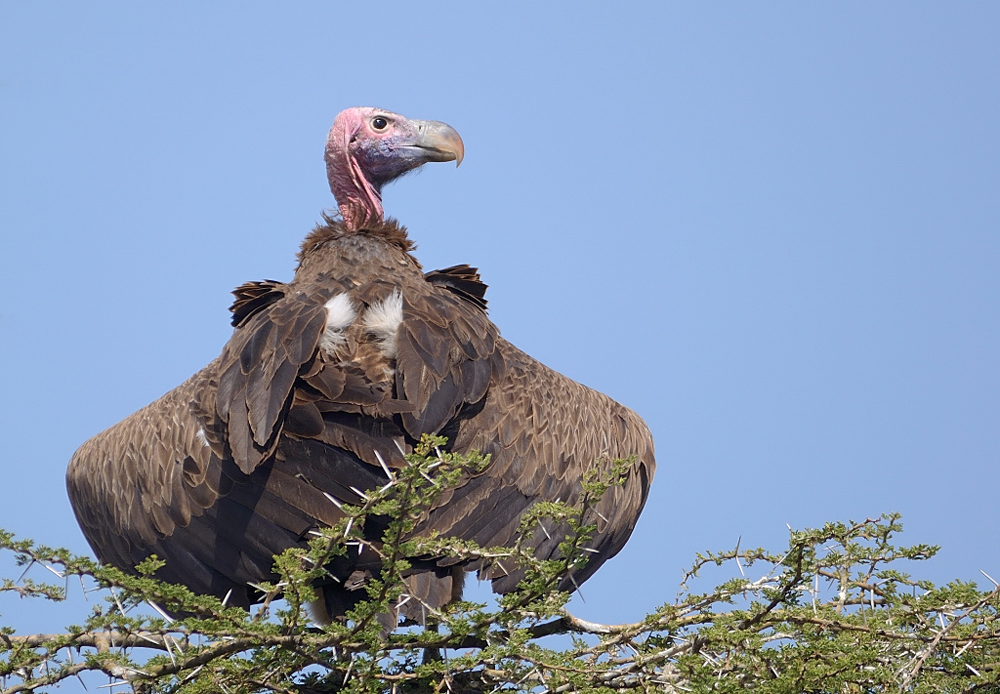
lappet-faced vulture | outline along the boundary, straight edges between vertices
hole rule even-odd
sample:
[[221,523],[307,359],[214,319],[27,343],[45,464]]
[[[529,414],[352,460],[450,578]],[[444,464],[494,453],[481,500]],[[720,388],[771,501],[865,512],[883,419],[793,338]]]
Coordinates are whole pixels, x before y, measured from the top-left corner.
[[[403,456],[425,433],[445,435],[454,452],[480,451],[492,457],[484,472],[464,478],[439,498],[415,532],[435,532],[489,546],[512,546],[523,512],[538,501],[578,502],[586,470],[634,456],[623,485],[614,487],[581,519],[598,527],[587,545],[589,562],[564,578],[560,587],[571,591],[624,546],[645,502],[654,470],[653,441],[642,419],[626,407],[551,370],[504,340],[486,314],[483,285],[475,268],[459,266],[424,274],[404,228],[382,216],[381,187],[425,162],[463,160],[463,143],[457,132],[443,123],[412,120],[375,108],[351,108],[336,117],[325,148],[328,176],[342,219],[317,226],[303,242],[294,278],[289,283],[257,282],[240,286],[232,309],[235,330],[219,357],[174,390],[83,444],[70,461],[67,477],[69,496],[83,531],[100,560],[128,571],[153,553],[167,562],[157,576],[247,606],[256,596],[249,584],[271,579],[272,556],[303,542],[311,529],[336,523],[344,514],[329,496],[354,505],[362,500],[357,492],[386,485],[386,468],[407,465]],[[401,612],[417,620],[460,595],[466,565],[424,559],[407,579],[411,598]],[[366,594],[356,577],[378,569],[375,553],[362,551],[323,590],[329,615],[341,614]],[[511,591],[523,574],[516,566],[477,566],[499,593]],[[560,537],[535,532],[527,542],[541,559],[557,556]]]

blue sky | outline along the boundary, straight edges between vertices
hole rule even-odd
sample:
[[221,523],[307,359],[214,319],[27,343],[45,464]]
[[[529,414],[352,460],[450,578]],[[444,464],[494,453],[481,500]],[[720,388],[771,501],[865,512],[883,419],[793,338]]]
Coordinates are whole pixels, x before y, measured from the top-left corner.
[[[575,611],[595,621],[631,620],[674,596],[681,571],[698,551],[744,545],[783,546],[787,528],[901,511],[909,543],[942,544],[941,558],[914,571],[937,581],[1000,576],[996,537],[1000,514],[1000,215],[1000,8],[988,3],[689,4],[531,4],[124,3],[78,4],[0,4],[0,310],[0,440],[4,441],[0,526],[49,544],[87,551],[65,496],[63,476],[68,458],[82,441],[168,391],[218,354],[228,335],[229,290],[248,279],[290,279],[298,243],[332,202],[322,160],[323,140],[335,114],[350,105],[375,105],[417,118],[444,120],[463,134],[467,155],[461,169],[433,164],[386,190],[385,209],[408,226],[426,268],[466,262],[478,266],[489,285],[491,316],[508,339],[557,370],[631,406],[647,420],[656,438],[658,470],[648,507],[628,547],[585,585]],[[34,610],[6,597],[0,605],[5,623],[59,625],[79,619],[83,611]]]

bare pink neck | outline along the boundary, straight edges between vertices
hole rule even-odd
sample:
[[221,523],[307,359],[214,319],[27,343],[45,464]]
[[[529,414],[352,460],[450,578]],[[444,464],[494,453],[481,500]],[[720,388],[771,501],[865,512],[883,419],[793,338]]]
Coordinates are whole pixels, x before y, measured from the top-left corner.
[[327,159],[327,170],[330,186],[338,205],[345,226],[348,230],[355,231],[365,226],[383,222],[384,214],[380,191],[369,182],[355,159],[348,154],[346,148]]

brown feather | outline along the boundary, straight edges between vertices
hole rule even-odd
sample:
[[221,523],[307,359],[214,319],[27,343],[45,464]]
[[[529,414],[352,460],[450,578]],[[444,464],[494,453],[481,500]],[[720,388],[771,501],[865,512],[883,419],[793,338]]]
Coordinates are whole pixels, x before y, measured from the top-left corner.
[[[586,469],[636,455],[623,487],[612,489],[583,520],[598,524],[589,563],[561,581],[564,590],[582,582],[626,543],[646,499],[655,464],[651,435],[640,418],[625,407],[552,371],[502,339],[485,312],[485,288],[476,269],[462,264],[423,275],[404,229],[393,221],[354,232],[329,219],[304,240],[295,277],[289,284],[270,281],[244,284],[234,292],[233,321],[237,327],[219,358],[172,392],[85,443],[71,460],[66,482],[78,521],[99,558],[126,570],[154,552],[168,561],[158,575],[219,596],[232,589],[234,604],[248,604],[254,595],[247,583],[270,579],[270,556],[303,541],[310,528],[336,523],[343,515],[335,503],[360,503],[358,492],[386,484],[382,463],[397,469],[406,464],[397,444],[409,450],[423,433],[445,433],[454,452],[480,451],[491,456],[489,467],[446,491],[413,532],[435,532],[492,546],[514,543],[522,513],[542,499],[576,503]],[[511,591],[522,574],[517,566],[414,556],[406,584],[415,598],[401,613],[419,621],[425,604],[435,609],[460,595],[464,570],[479,570],[499,592]],[[328,568],[338,581],[324,587],[330,614],[340,614],[366,595],[362,583],[379,570],[377,546],[385,522],[374,518],[364,525],[368,549],[337,558]],[[560,528],[547,527],[522,540],[542,558],[557,557]],[[328,301],[346,293],[351,310],[328,330]],[[399,293],[402,313],[393,315],[388,302]]]
[[232,315],[231,324],[235,327],[240,327],[245,324],[247,320],[268,305],[278,300],[284,296],[285,284],[272,280],[267,280],[258,282],[247,282],[233,291],[235,299],[230,308]]
[[484,296],[489,286],[482,282],[477,269],[466,264],[462,264],[426,273],[424,278],[429,282],[446,287],[464,299],[484,310],[487,308],[487,301]]

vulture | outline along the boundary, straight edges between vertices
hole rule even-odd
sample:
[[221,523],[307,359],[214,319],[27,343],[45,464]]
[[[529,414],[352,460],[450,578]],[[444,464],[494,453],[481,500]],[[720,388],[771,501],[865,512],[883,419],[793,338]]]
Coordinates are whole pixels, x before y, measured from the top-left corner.
[[[629,408],[550,369],[502,338],[486,313],[485,290],[477,269],[464,264],[424,274],[405,228],[383,215],[382,186],[428,162],[463,161],[464,145],[456,130],[441,122],[412,120],[378,108],[351,108],[337,115],[324,148],[329,182],[339,208],[304,239],[293,280],[251,282],[238,287],[231,310],[234,332],[216,359],[169,393],[84,443],[72,457],[67,472],[68,493],[79,524],[99,560],[128,572],[153,553],[166,562],[156,577],[248,607],[260,597],[253,584],[272,579],[272,556],[307,541],[310,532],[343,519],[342,503],[361,504],[363,492],[386,485],[388,468],[399,468],[424,433],[447,437],[449,451],[488,454],[488,466],[461,478],[428,509],[413,532],[472,540],[483,547],[511,546],[518,541],[521,515],[539,501],[578,503],[585,473],[630,458],[623,485],[612,487],[581,519],[598,527],[586,544],[588,562],[562,578],[559,588],[572,591],[624,546],[646,501],[655,466],[652,437],[643,420]],[[428,613],[460,597],[466,571],[477,570],[498,594],[512,591],[524,574],[518,566],[465,563],[442,557],[414,557],[396,615],[423,622]],[[378,528],[365,526],[366,543],[328,566],[332,579],[323,589],[321,617],[337,617],[366,597],[365,579],[378,573]],[[533,533],[521,540],[541,559],[559,557],[559,533]]]

